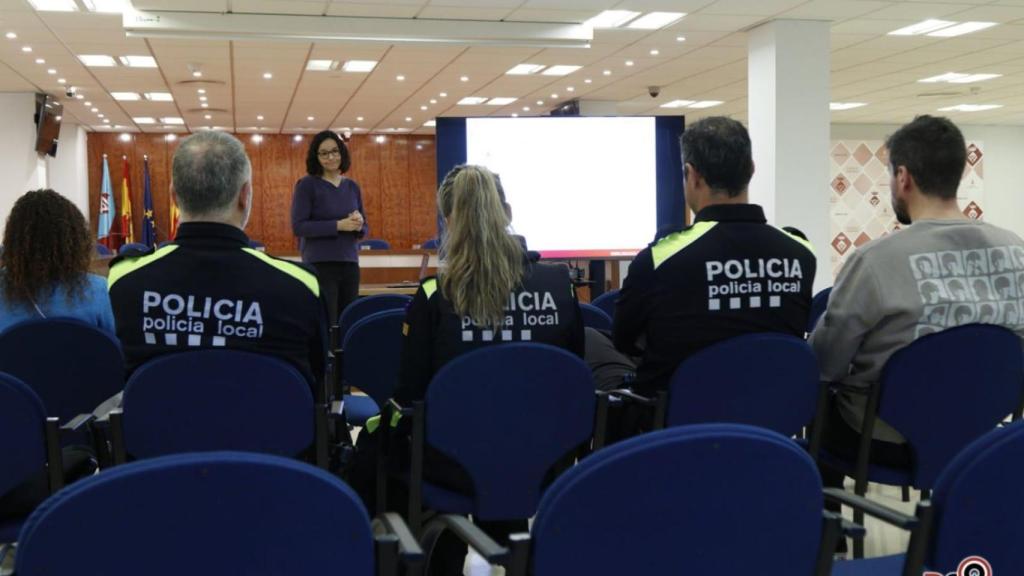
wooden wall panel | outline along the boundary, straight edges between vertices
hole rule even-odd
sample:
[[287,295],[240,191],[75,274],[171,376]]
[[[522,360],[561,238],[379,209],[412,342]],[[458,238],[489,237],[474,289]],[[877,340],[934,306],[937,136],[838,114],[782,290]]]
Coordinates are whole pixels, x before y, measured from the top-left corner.
[[[436,155],[433,136],[388,135],[382,144],[371,135],[354,135],[349,145],[353,162],[348,176],[360,184],[371,236],[388,240],[395,249],[407,249],[434,235],[434,188]],[[90,220],[94,233],[98,217],[98,201],[101,183],[103,153],[108,155],[112,188],[120,210],[120,189],[122,174],[122,156],[128,156],[131,173],[133,218],[137,239],[141,239],[141,225],[143,214],[143,157],[149,155],[151,181],[158,242],[166,239],[169,228],[169,190],[173,154],[181,140],[167,142],[163,134],[134,134],[129,142],[120,141],[119,134],[90,133],[88,137],[88,164],[90,203]],[[253,166],[254,204],[247,233],[265,243],[270,254],[297,255],[297,243],[290,228],[290,206],[294,183],[306,173],[304,161],[310,137],[297,142],[289,135],[264,135],[261,143],[253,143],[250,135],[238,135],[245,145]]]

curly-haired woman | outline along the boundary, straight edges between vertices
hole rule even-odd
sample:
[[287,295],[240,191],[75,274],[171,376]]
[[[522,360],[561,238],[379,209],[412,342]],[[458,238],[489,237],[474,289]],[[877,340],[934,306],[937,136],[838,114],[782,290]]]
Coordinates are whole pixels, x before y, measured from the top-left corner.
[[52,190],[29,191],[18,199],[8,217],[3,237],[2,267],[0,271],[0,332],[15,323],[38,318],[76,318],[114,334],[114,321],[105,280],[87,272],[95,245],[82,214],[72,202]]

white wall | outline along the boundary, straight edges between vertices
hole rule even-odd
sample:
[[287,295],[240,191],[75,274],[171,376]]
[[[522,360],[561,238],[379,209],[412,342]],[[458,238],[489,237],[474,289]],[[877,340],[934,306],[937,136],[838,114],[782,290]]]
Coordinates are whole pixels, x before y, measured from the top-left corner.
[[[984,221],[1007,228],[1024,237],[1024,188],[1020,176],[1021,165],[1024,160],[1024,127],[982,126],[960,125],[961,130],[967,140],[981,141],[984,165]],[[872,124],[832,124],[831,139],[872,139],[883,140],[900,127],[896,125]],[[828,213],[822,216],[828,221]]]
[[79,209],[88,221],[89,215],[89,202],[87,154],[87,133],[81,126],[72,124],[62,124],[59,136],[59,143],[56,158],[47,157],[48,187],[70,199]]
[[33,93],[0,93],[0,125],[2,132],[0,139],[0,174],[4,175],[0,181],[0,235],[6,224],[6,220],[12,206],[19,196],[29,190],[47,186],[47,177],[46,162],[35,152],[36,128],[33,118],[35,111],[35,98]]

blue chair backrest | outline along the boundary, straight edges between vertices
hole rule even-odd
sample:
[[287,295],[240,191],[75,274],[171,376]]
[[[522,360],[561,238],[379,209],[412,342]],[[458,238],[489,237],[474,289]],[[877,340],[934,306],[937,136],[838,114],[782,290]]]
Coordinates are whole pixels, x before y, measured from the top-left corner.
[[186,549],[197,574],[340,574],[366,576],[374,574],[374,548],[368,515],[355,493],[337,477],[302,463],[265,455],[220,452],[216,453],[176,455],[121,466],[75,483],[58,493],[35,511],[21,531],[15,571],[21,575],[100,573],[110,576],[179,575],[182,569],[175,557]]
[[134,242],[132,243],[127,243],[120,247],[118,253],[120,254],[124,254],[128,252],[144,252],[150,249],[146,244]]
[[548,490],[540,505],[532,528],[534,575],[541,576],[560,574],[702,574],[788,576],[813,574],[821,540],[823,496],[819,472],[805,451],[789,439],[762,428],[730,424],[704,424],[668,429],[638,436],[597,451],[561,476]]
[[341,313],[338,318],[339,332],[339,337],[344,340],[349,329],[357,322],[365,317],[378,312],[397,309],[405,310],[412,299],[412,296],[397,294],[382,294],[358,298],[350,303]]
[[614,319],[615,311],[615,305],[620,291],[616,289],[605,292],[593,300],[591,304],[603,310],[609,317]]
[[393,309],[374,313],[356,322],[348,332],[343,342],[344,358],[343,365],[343,379],[348,385],[358,387],[376,402],[379,408],[391,398],[397,385],[403,336],[402,327],[405,317],[405,309]]
[[612,318],[602,310],[596,306],[586,303],[579,303],[580,308],[584,325],[598,330],[612,331]]
[[952,328],[920,338],[890,357],[882,373],[879,417],[899,431],[910,443],[914,460],[912,474],[913,486],[929,490],[945,466],[967,445],[993,428],[1020,405],[1024,384],[1024,358],[1020,338],[1006,328],[976,324]]
[[80,414],[92,412],[98,405],[123,389],[125,370],[120,344],[112,335],[78,320],[57,318],[26,321],[11,327],[0,334],[0,370],[14,375],[30,386],[41,398],[48,414],[65,422]]
[[590,438],[593,432],[595,400],[594,386],[590,370],[580,358],[560,348],[536,343],[511,343],[489,346],[455,358],[439,370],[428,387],[425,399],[426,417],[426,442],[462,466],[472,480],[475,489],[474,516],[485,520],[529,518],[535,512],[546,474],[558,460]]
[[123,399],[125,448],[127,453],[140,459],[176,453],[221,450],[235,450],[268,453],[294,457],[310,446],[314,439],[314,402],[310,384],[295,367],[278,358],[234,350],[202,350],[161,356],[146,363],[135,371],[126,385]]
[[365,248],[373,250],[385,250],[390,249],[390,244],[386,240],[380,239],[367,239],[360,242],[359,243],[360,250],[361,249]]
[[824,313],[827,307],[832,287],[828,287],[818,292],[812,299],[806,332],[812,332],[820,318]]
[[435,238],[432,238],[420,244],[422,249],[437,249],[440,243],[439,239]]
[[14,376],[0,372],[0,453],[2,460],[0,467],[0,496],[44,469],[46,464],[45,427],[46,411],[41,400],[29,386]]
[[996,574],[1024,574],[1024,556],[1020,552],[1020,544],[1024,539],[1024,525],[1020,521],[1024,500],[1020,488],[1020,480],[1024,474],[1024,423],[1017,422],[1007,427],[991,431],[968,446],[946,467],[936,482],[932,500],[935,507],[935,521],[926,564],[934,570],[942,568],[942,573],[955,572],[960,561],[969,556],[981,556],[987,560]]
[[109,256],[113,254],[110,248],[105,245],[97,243],[96,248],[97,253],[102,256]]
[[165,240],[158,243],[157,247],[160,248],[174,243],[174,240]]
[[789,436],[794,435],[812,420],[815,412],[819,383],[819,372],[815,354],[803,339],[784,334],[758,333],[731,338],[700,351],[681,363],[670,380],[667,422],[669,426],[710,422],[731,422],[764,427]]

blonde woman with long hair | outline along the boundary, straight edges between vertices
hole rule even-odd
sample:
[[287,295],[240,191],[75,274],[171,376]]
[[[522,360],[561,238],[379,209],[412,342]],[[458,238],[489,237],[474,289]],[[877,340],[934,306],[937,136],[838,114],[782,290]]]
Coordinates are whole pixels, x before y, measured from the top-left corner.
[[[423,398],[433,374],[453,358],[481,347],[527,341],[559,346],[583,357],[584,335],[582,320],[567,266],[530,261],[521,242],[509,232],[510,219],[496,188],[493,175],[483,167],[468,165],[455,167],[442,182],[436,200],[447,229],[440,251],[445,255],[437,277],[425,278],[407,311],[397,401],[407,404]],[[427,447],[423,471],[431,482],[464,493],[472,492],[471,481],[458,464]],[[457,539],[442,537],[435,549],[430,574],[461,574],[466,548]],[[527,529],[525,522],[492,522],[482,527],[500,541],[510,533]]]

